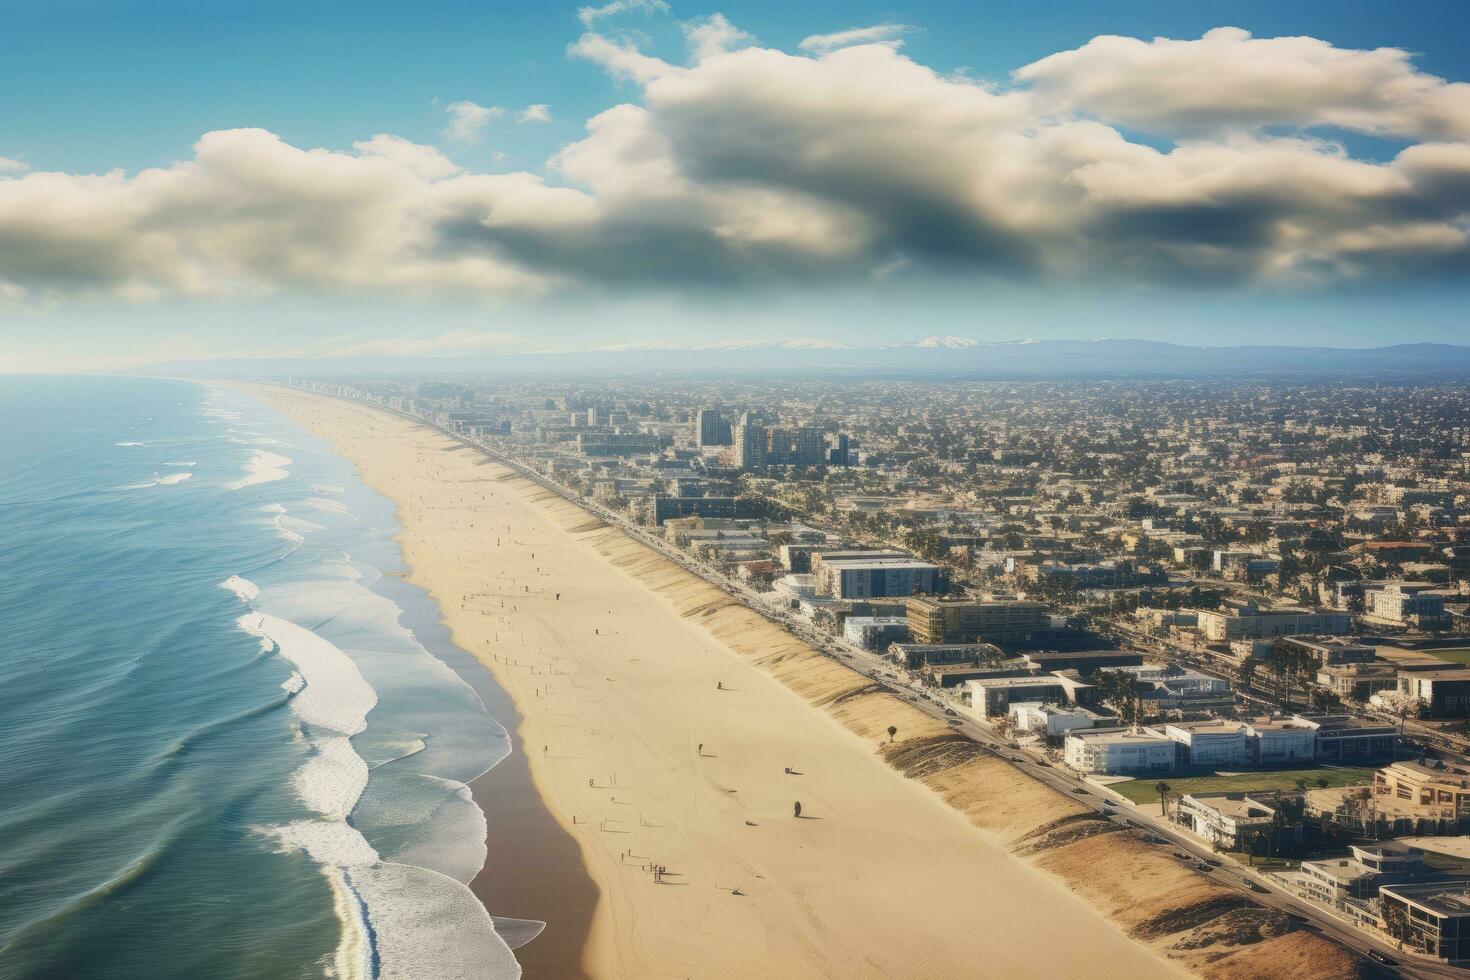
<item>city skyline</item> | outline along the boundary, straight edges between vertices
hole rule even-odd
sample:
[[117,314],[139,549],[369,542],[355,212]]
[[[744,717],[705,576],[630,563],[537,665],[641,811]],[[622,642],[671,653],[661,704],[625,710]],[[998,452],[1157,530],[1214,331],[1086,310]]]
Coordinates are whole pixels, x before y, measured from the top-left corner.
[[243,357],[448,356],[637,345],[700,346],[756,339],[875,347],[950,334],[982,340],[1137,338],[1207,346],[1265,343],[1357,347],[1461,337],[1470,181],[1470,97],[1464,56],[1445,44],[1467,17],[1451,4],[1428,4],[1405,16],[1236,4],[1227,16],[1130,3],[1102,13],[1072,4],[1039,13],[958,11],[945,4],[709,7],[625,0],[534,11],[443,4],[413,17],[376,4],[349,18],[333,6],[295,14],[268,4],[246,17],[134,5],[61,4],[19,13],[1,77],[27,92],[0,150],[0,370],[131,370],[161,361]]

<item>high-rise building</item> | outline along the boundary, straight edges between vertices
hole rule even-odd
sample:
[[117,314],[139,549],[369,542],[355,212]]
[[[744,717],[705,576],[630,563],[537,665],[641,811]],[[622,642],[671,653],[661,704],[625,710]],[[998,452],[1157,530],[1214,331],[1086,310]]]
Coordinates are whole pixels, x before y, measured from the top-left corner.
[[722,416],[718,408],[700,409],[697,415],[696,426],[697,445],[702,447],[713,446],[729,446],[732,441],[732,430],[730,424]]
[[825,440],[822,431],[815,427],[806,426],[798,429],[796,433],[795,448],[796,463],[800,466],[820,466],[824,461]]
[[742,471],[766,466],[769,431],[766,427],[758,422],[752,413],[747,412],[743,414],[735,428],[733,437],[736,464]]

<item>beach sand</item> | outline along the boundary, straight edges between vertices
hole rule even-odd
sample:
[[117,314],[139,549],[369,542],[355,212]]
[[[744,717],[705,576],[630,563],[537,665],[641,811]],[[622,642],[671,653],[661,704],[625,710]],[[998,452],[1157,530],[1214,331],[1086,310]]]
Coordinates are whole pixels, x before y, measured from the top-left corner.
[[[520,841],[496,814],[498,789],[476,787],[491,814],[492,854],[477,889],[495,915],[546,917],[544,935],[518,952],[529,976],[564,976],[578,956],[584,973],[595,977],[878,976],[1155,977],[1185,972],[1165,955],[1185,935],[1188,966],[1212,974],[1238,955],[1260,961],[1308,943],[1305,955],[1331,955],[1336,948],[1314,937],[1255,934],[1239,952],[1228,937],[1199,944],[1168,893],[1188,885],[1184,905],[1214,908],[1224,891],[1180,870],[1123,833],[1096,838],[1067,829],[1083,807],[973,750],[941,726],[590,515],[428,427],[351,402],[256,386],[252,390],[357,464],[366,482],[398,503],[409,579],[435,595],[458,644],[482,660],[515,702],[530,782],[576,848],[598,895],[589,918],[579,909],[582,880],[545,828]],[[504,888],[486,886],[504,871],[514,880]],[[901,730],[895,745],[885,745],[889,723]],[[647,868],[654,863],[669,870],[660,883]],[[507,792],[529,791],[511,779]]]

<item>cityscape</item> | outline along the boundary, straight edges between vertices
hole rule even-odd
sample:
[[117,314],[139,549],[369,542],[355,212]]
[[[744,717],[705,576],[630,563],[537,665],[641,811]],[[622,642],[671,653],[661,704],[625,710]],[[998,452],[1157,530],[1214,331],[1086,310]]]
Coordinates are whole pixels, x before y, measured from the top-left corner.
[[1470,920],[1470,632],[1470,545],[1461,516],[1470,479],[1470,429],[1461,386],[1165,382],[723,381],[562,379],[292,381],[306,390],[374,405],[433,426],[624,529],[952,731],[884,749],[895,766],[926,781],[955,764],[956,741],[1074,797],[1080,837],[1117,833],[1213,883],[1243,886],[1280,915],[1388,963],[1384,949],[1442,963],[1462,960],[1461,924]]

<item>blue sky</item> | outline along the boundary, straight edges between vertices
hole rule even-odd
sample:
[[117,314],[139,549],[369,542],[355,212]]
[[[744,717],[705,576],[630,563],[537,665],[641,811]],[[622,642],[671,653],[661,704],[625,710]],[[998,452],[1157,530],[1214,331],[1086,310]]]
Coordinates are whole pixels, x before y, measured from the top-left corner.
[[[920,200],[891,170],[933,157],[893,113],[867,118],[862,105],[833,107],[882,146],[881,172],[793,173],[830,135],[815,133],[811,107],[759,99],[761,151],[706,157],[699,148],[748,119],[761,77],[693,60],[684,33],[718,13],[743,34],[727,48],[778,51],[795,78],[826,84],[793,60],[819,61],[844,47],[800,46],[810,36],[887,24],[871,65],[909,80],[913,69],[1056,96],[1044,119],[1099,120],[1124,142],[1164,154],[1185,141],[1227,147],[1248,138],[1259,157],[1187,164],[1181,187],[1279,165],[1296,174],[1299,165],[1261,147],[1272,139],[1332,141],[1330,154],[1314,144],[1312,166],[1334,153],[1386,175],[1406,146],[1464,146],[1462,92],[1440,84],[1470,80],[1470,5],[1462,3],[1116,3],[763,2],[618,11],[580,20],[576,4],[424,2],[51,2],[10,8],[0,40],[0,87],[8,93],[0,129],[0,182],[0,366],[124,360],[152,350],[223,353],[289,349],[306,332],[317,346],[483,333],[478,345],[581,347],[652,339],[815,336],[857,343],[956,333],[995,338],[1143,336],[1197,343],[1293,341],[1352,345],[1465,336],[1465,262],[1453,239],[1470,201],[1460,169],[1371,212],[1320,208],[1270,224],[1271,196],[1212,184],[1207,199],[1155,201],[1090,215],[1085,228],[1061,227],[1076,206],[1044,196],[1061,217],[1000,214],[988,203],[974,225],[948,227],[947,200]],[[350,276],[325,271],[347,231],[287,270],[258,256],[294,247],[303,233],[266,245],[239,228],[237,208],[212,199],[178,231],[177,209],[207,193],[179,182],[159,200],[137,185],[57,191],[36,178],[177,167],[204,134],[252,128],[272,133],[287,148],[389,157],[354,146],[383,133],[437,152],[447,163],[404,165],[430,184],[477,174],[531,174],[541,184],[525,197],[498,186],[481,208],[574,214],[576,240],[483,217],[451,216],[410,243],[387,243]],[[1322,41],[1323,73],[1345,86],[1337,102],[1244,123],[1225,106],[1217,130],[1191,130],[1189,105],[1167,120],[1147,117],[1136,91],[1099,96],[1080,67],[1020,81],[1010,73],[1106,34],[1191,41],[1220,26],[1241,27],[1256,39],[1301,35]],[[1410,80],[1435,79],[1431,108],[1338,123],[1363,94],[1352,86],[1398,84],[1339,64],[1337,51],[1407,50]],[[678,178],[698,184],[684,199],[629,197],[637,174],[608,131],[588,140],[588,120],[624,103],[649,110],[616,139],[668,139]],[[470,139],[446,137],[447,105],[462,101],[503,109]],[[911,115],[934,109],[949,127],[960,92],[916,78]],[[137,228],[75,231],[142,200],[150,211]],[[1076,162],[1075,140],[1064,152],[1078,169],[1055,182],[1068,190],[1099,167],[1140,168],[1115,158]],[[391,204],[388,220],[465,192],[443,188]],[[1002,107],[975,104],[947,140],[960,143]],[[441,267],[379,291],[396,268],[427,255]],[[635,78],[618,58],[632,50],[675,67]],[[1139,193],[1122,174],[1095,190],[1088,206]],[[97,191],[97,217],[46,209]],[[295,196],[252,206],[304,210],[321,203]],[[1378,177],[1342,173],[1344,197]],[[967,180],[963,153],[938,179]],[[220,157],[249,157],[255,147],[222,143]],[[849,91],[847,70],[833,61],[834,92]],[[515,120],[530,105],[545,105],[549,120]],[[587,197],[573,201],[538,196],[561,186]],[[266,193],[254,175],[227,193]],[[546,165],[572,145],[585,160]],[[828,197],[826,186],[851,179],[847,197]],[[586,33],[607,43],[569,53]],[[1140,86],[1171,75],[1146,66]],[[628,220],[668,210],[667,224]],[[991,162],[1007,143],[973,150]]]

